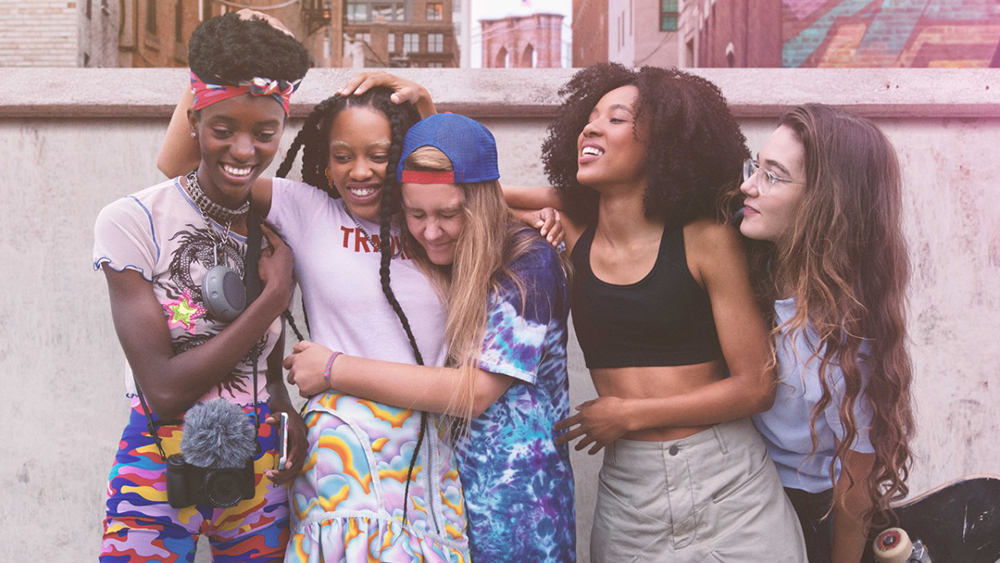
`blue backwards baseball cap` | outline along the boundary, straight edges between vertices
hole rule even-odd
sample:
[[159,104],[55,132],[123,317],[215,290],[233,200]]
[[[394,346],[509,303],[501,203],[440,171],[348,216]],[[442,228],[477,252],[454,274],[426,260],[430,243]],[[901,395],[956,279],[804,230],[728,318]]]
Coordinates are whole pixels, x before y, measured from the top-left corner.
[[[495,138],[486,127],[474,120],[458,114],[444,113],[430,116],[413,125],[406,134],[399,166],[397,170],[397,180],[402,183],[433,184],[452,184],[485,182],[500,179]],[[435,147],[446,155],[452,164],[453,171],[431,171],[405,170],[405,162],[416,149],[426,146]]]

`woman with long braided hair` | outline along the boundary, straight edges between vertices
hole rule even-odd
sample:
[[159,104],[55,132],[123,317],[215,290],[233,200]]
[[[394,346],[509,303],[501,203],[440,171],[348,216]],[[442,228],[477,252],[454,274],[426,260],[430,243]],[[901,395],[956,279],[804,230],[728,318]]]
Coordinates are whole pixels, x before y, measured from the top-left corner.
[[[301,148],[303,184],[274,178],[270,218],[300,258],[295,270],[301,287],[312,340],[354,355],[410,364],[443,365],[447,355],[444,340],[445,311],[434,289],[400,243],[396,172],[406,131],[419,117],[412,104],[393,104],[389,89],[373,88],[358,96],[335,96],[320,103],[310,115],[277,173],[285,176]],[[442,440],[436,416],[329,391],[311,396],[304,410],[310,445],[309,462],[292,486],[291,497],[296,524],[286,560],[299,562],[320,549],[327,560],[361,561],[369,556],[383,560],[454,561],[468,558],[461,486],[450,445]]]
[[564,563],[575,561],[574,486],[567,445],[556,445],[553,423],[569,415],[567,364],[568,288],[563,266],[555,250],[534,231],[513,219],[500,189],[495,138],[482,124],[458,114],[438,114],[422,120],[408,131],[398,172],[405,219],[404,249],[435,283],[448,305],[447,327],[448,366],[444,368],[378,361],[340,353],[317,343],[301,342],[284,362],[290,380],[304,397],[335,390],[391,404],[451,415],[452,437],[462,479],[473,561]]

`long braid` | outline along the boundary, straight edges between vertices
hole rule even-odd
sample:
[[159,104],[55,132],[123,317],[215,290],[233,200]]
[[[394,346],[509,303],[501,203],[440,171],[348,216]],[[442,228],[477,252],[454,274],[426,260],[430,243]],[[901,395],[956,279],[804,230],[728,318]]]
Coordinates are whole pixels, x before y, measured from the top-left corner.
[[[412,104],[395,105],[390,99],[391,91],[384,88],[374,88],[362,95],[346,98],[336,95],[326,99],[316,106],[308,117],[279,168],[277,176],[284,177],[291,169],[299,149],[302,148],[302,180],[306,183],[318,187],[334,198],[340,198],[339,194],[326,175],[329,157],[329,131],[333,120],[340,111],[347,107],[370,107],[385,115],[390,125],[391,141],[381,198],[380,221],[380,280],[383,293],[399,320],[407,336],[417,365],[425,365],[407,316],[391,288],[390,266],[393,254],[391,223],[399,208],[399,185],[396,178],[396,172],[402,152],[403,139],[408,128],[420,118]],[[421,412],[418,439],[410,461],[404,493],[404,524],[408,521],[408,493],[417,458],[426,435],[428,424],[426,414]],[[289,322],[298,337],[302,338],[293,322]],[[287,313],[285,318],[291,320],[291,314]],[[308,316],[305,324],[308,331]]]
[[[330,112],[330,108],[336,103],[336,96],[325,100],[316,106],[307,118],[286,154],[276,173],[276,177],[285,178],[292,168],[300,148],[303,148],[303,178],[315,178],[315,172],[311,171],[307,174],[307,154],[315,153],[317,147],[321,150],[326,146],[324,129],[320,124]],[[283,316],[300,342],[305,339],[298,327],[290,310],[286,310]],[[309,322],[303,301],[303,312],[306,329],[309,332]],[[306,180],[309,184],[315,184]]]
[[[393,253],[390,228],[392,218],[396,211],[399,186],[396,177],[396,170],[400,164],[404,133],[414,121],[407,120],[405,114],[390,107],[386,113],[390,123],[391,141],[385,179],[383,184],[380,213],[380,251],[381,257],[380,276],[383,293],[399,319],[409,340],[417,365],[425,365],[408,320],[391,287],[390,265]],[[404,492],[403,507],[404,511],[403,524],[408,523],[408,493],[415,465],[427,431],[427,418],[425,413],[421,411],[417,443],[410,460]],[[399,245],[403,244],[401,239]]]
[[380,276],[383,293],[401,322],[413,350],[416,361],[419,365],[425,365],[407,318],[392,290],[390,282],[390,267],[393,251],[390,226],[392,218],[396,213],[398,206],[398,192],[399,188],[396,178],[396,170],[402,149],[403,127],[401,123],[402,119],[397,115],[389,115],[392,139],[386,173],[386,177],[383,184],[380,214],[380,253],[381,257]]

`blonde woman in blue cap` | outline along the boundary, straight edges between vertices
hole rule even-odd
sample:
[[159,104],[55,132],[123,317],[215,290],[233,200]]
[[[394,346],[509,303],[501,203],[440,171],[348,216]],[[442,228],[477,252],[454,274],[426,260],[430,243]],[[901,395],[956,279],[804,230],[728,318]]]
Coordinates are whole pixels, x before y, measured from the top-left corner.
[[284,362],[290,379],[305,397],[331,389],[396,406],[452,415],[451,434],[458,459],[469,524],[470,550],[474,561],[503,561],[562,562],[575,560],[575,527],[573,481],[567,446],[554,444],[553,423],[569,415],[566,360],[568,295],[566,275],[555,251],[534,231],[512,220],[500,190],[495,141],[489,131],[476,121],[453,113],[430,116],[412,127],[406,135],[398,174],[405,217],[404,248],[431,278],[448,305],[446,331],[450,367],[436,368],[370,360],[347,355],[310,342],[301,342]]

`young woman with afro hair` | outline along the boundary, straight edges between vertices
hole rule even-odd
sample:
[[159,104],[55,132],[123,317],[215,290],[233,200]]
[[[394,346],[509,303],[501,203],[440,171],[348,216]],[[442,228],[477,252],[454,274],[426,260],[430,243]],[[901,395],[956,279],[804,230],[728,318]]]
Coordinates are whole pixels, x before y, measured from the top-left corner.
[[[203,22],[190,40],[191,81],[198,98],[192,110],[184,113],[184,134],[192,140],[195,159],[185,174],[122,198],[104,207],[95,224],[94,266],[106,275],[114,324],[131,371],[127,380],[132,406],[109,479],[101,561],[193,561],[199,535],[208,536],[215,562],[280,561],[290,536],[286,489],[272,486],[272,470],[277,459],[275,430],[260,420],[280,411],[288,414],[296,431],[288,467],[295,472],[304,460],[305,429],[285,390],[279,366],[283,350],[281,317],[294,291],[291,250],[266,226],[261,227],[269,245],[262,250],[249,248],[248,232],[255,223],[248,205],[252,184],[274,158],[287,117],[289,97],[308,68],[308,55],[302,44],[263,21],[230,14]],[[193,450],[180,446],[189,409],[206,402],[230,410],[238,428],[230,435],[245,438],[242,453],[223,437],[214,452],[220,464],[238,456],[245,487],[242,494],[224,501],[212,495],[229,489],[210,486],[202,496],[192,482],[178,494],[168,485],[167,456],[183,449],[187,463]],[[257,271],[264,289],[237,317],[208,299],[212,286],[203,284],[213,266],[226,266],[242,278],[254,251],[260,250]]]
[[805,561],[802,532],[763,443],[749,417],[770,407],[776,391],[767,328],[753,295],[741,240],[734,228],[715,220],[718,195],[736,184],[747,152],[744,138],[717,87],[702,78],[676,70],[647,67],[635,70],[615,64],[601,64],[579,71],[559,92],[566,98],[543,146],[543,158],[553,189],[509,188],[508,201],[519,208],[561,207],[574,273],[570,298],[574,326],[599,398],[578,406],[576,414],[557,424],[563,443],[580,438],[576,450],[604,451],[591,544],[592,561]]
[[[448,354],[444,336],[446,312],[433,285],[400,244],[400,217],[396,173],[405,133],[424,114],[433,114],[435,109],[425,88],[390,75],[378,73],[355,76],[335,95],[320,102],[306,118],[275,178],[257,177],[252,190],[253,205],[295,251],[295,278],[300,286],[311,341],[351,355],[393,362],[442,366]],[[469,556],[461,485],[452,449],[439,431],[438,417],[328,390],[310,397],[302,410],[308,442],[305,467],[279,472],[275,478],[294,479],[289,490],[292,513],[292,532],[285,561],[467,561]],[[158,159],[158,167],[170,176],[194,166],[191,138],[171,126]],[[284,179],[302,151],[301,182]],[[175,121],[192,103],[186,95],[175,112]]]

